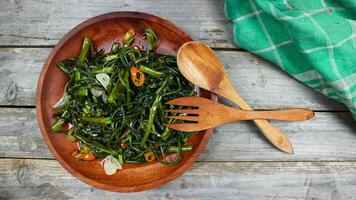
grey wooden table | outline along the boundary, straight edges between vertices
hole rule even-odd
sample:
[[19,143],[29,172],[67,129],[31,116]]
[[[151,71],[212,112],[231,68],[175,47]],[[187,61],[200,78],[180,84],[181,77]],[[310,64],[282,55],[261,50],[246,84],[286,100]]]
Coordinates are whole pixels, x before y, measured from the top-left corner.
[[[328,99],[310,89],[293,79],[275,66],[233,45],[231,25],[224,17],[223,0],[161,0],[83,1],[63,0],[59,1],[41,0],[0,0],[0,199],[199,199],[356,199],[356,124],[344,106]],[[141,11],[158,15],[174,23],[186,31],[195,39],[205,43],[214,48],[223,62],[234,84],[243,97],[255,108],[307,107],[316,111],[315,119],[300,123],[275,122],[274,124],[287,134],[294,146],[295,155],[288,155],[280,152],[270,145],[251,122],[234,123],[217,128],[205,151],[196,163],[182,176],[158,189],[137,193],[112,193],[93,188],[76,179],[63,169],[50,153],[41,137],[35,117],[35,91],[39,73],[50,50],[65,33],[84,20],[103,13],[120,10]]]

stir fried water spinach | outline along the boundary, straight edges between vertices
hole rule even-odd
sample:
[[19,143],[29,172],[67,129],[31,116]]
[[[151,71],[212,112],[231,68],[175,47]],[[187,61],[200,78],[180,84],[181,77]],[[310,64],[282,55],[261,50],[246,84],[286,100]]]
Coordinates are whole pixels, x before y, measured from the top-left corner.
[[[59,119],[51,128],[53,132],[64,132],[70,141],[79,141],[80,149],[72,154],[77,158],[84,160],[92,160],[96,158],[109,158],[114,160],[107,163],[115,164],[115,158],[120,164],[127,163],[142,163],[151,161],[156,159],[164,164],[175,165],[182,159],[182,151],[192,151],[192,146],[185,144],[193,133],[176,132],[164,126],[165,123],[173,123],[172,119],[163,118],[165,109],[178,109],[173,106],[165,105],[164,102],[178,97],[195,95],[194,87],[181,75],[177,67],[176,57],[154,54],[157,39],[156,35],[149,27],[142,35],[131,30],[126,33],[122,40],[122,45],[118,43],[113,43],[110,51],[106,53],[102,50],[97,51],[88,37],[84,38],[81,52],[78,58],[68,58],[60,62],[58,67],[67,74],[69,79],[63,96],[55,105],[55,114]],[[144,44],[140,47],[135,44],[135,38],[141,38]],[[168,160],[165,155],[174,152],[175,157]]]

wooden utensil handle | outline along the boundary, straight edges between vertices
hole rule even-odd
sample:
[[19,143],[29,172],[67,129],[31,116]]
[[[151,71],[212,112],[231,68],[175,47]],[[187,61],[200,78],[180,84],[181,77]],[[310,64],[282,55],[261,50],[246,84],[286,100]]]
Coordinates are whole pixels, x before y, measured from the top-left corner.
[[245,120],[264,119],[278,120],[291,121],[302,121],[307,120],[313,117],[314,117],[314,112],[311,110],[305,109],[301,109],[295,108],[297,109],[283,109],[279,110],[259,111],[243,111],[239,110],[237,113],[237,118],[240,120]]
[[[294,151],[292,146],[287,137],[278,129],[271,124],[266,120],[254,120],[255,123],[264,135],[274,146],[287,153],[293,154]],[[252,108],[237,94],[236,90],[232,89],[229,94],[221,95],[230,100],[240,107],[241,109],[246,110],[252,110]]]
[[283,133],[266,120],[254,120],[255,123],[259,128],[264,135],[273,145],[277,147],[281,150],[287,153],[293,154],[294,152],[293,148],[287,137],[286,137],[284,133]]

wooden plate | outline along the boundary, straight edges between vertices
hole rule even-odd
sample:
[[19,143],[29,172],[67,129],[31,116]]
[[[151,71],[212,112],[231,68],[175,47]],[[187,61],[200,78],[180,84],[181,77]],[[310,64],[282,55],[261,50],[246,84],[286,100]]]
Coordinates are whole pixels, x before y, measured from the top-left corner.
[[[98,188],[112,191],[123,192],[127,192],[140,191],[160,186],[174,179],[180,175],[191,166],[201,153],[206,145],[211,135],[212,130],[204,131],[192,137],[187,143],[194,144],[194,151],[184,154],[183,160],[176,166],[166,166],[156,162],[135,165],[131,164],[124,164],[123,170],[119,170],[115,175],[109,176],[105,174],[103,169],[98,160],[90,161],[80,161],[71,156],[72,152],[77,149],[75,143],[67,141],[65,134],[55,134],[50,131],[50,127],[56,120],[53,111],[53,106],[63,94],[64,88],[67,81],[66,75],[57,68],[57,64],[63,59],[69,57],[78,57],[84,36],[89,36],[96,47],[109,50],[113,41],[120,42],[124,33],[131,28],[138,32],[142,32],[145,28],[150,27],[155,31],[159,39],[158,44],[157,53],[171,55],[175,55],[179,47],[184,43],[192,40],[190,36],[176,26],[165,20],[155,16],[143,13],[135,12],[115,12],[98,16],[90,19],[82,23],[73,29],[62,38],[51,52],[46,61],[42,70],[37,87],[36,100],[36,110],[39,126],[43,137],[53,155],[65,169],[73,175],[86,183]],[[200,90],[200,96],[216,99],[216,97],[207,91]]]

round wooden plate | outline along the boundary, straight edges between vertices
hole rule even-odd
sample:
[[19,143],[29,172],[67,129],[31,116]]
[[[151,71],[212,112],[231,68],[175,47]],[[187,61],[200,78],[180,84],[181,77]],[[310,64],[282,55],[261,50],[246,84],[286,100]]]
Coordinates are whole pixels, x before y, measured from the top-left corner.
[[[202,152],[208,141],[212,133],[211,129],[193,136],[187,143],[194,145],[194,151],[184,154],[183,160],[176,166],[166,166],[157,162],[142,164],[125,164],[115,175],[109,176],[105,174],[99,160],[89,161],[81,161],[72,157],[72,152],[77,149],[76,144],[72,142],[67,141],[65,134],[56,134],[51,132],[50,127],[55,121],[53,106],[62,96],[67,79],[66,75],[57,68],[57,64],[63,59],[69,57],[78,57],[84,36],[89,36],[96,47],[109,50],[113,42],[121,42],[121,38],[125,32],[131,28],[138,32],[142,32],[145,28],[150,27],[155,31],[159,39],[156,52],[162,54],[171,55],[175,55],[180,46],[184,43],[192,40],[190,36],[180,29],[171,23],[161,18],[148,14],[136,12],[115,12],[98,16],[90,19],[82,23],[70,31],[59,41],[46,60],[39,79],[36,96],[36,112],[39,125],[42,135],[50,150],[54,156],[64,168],[76,177],[88,184],[101,189],[120,192],[129,192],[146,190],[152,188],[157,187],[174,179],[180,175],[191,166]],[[216,97],[207,91],[200,90],[200,95],[209,98],[216,99]]]

